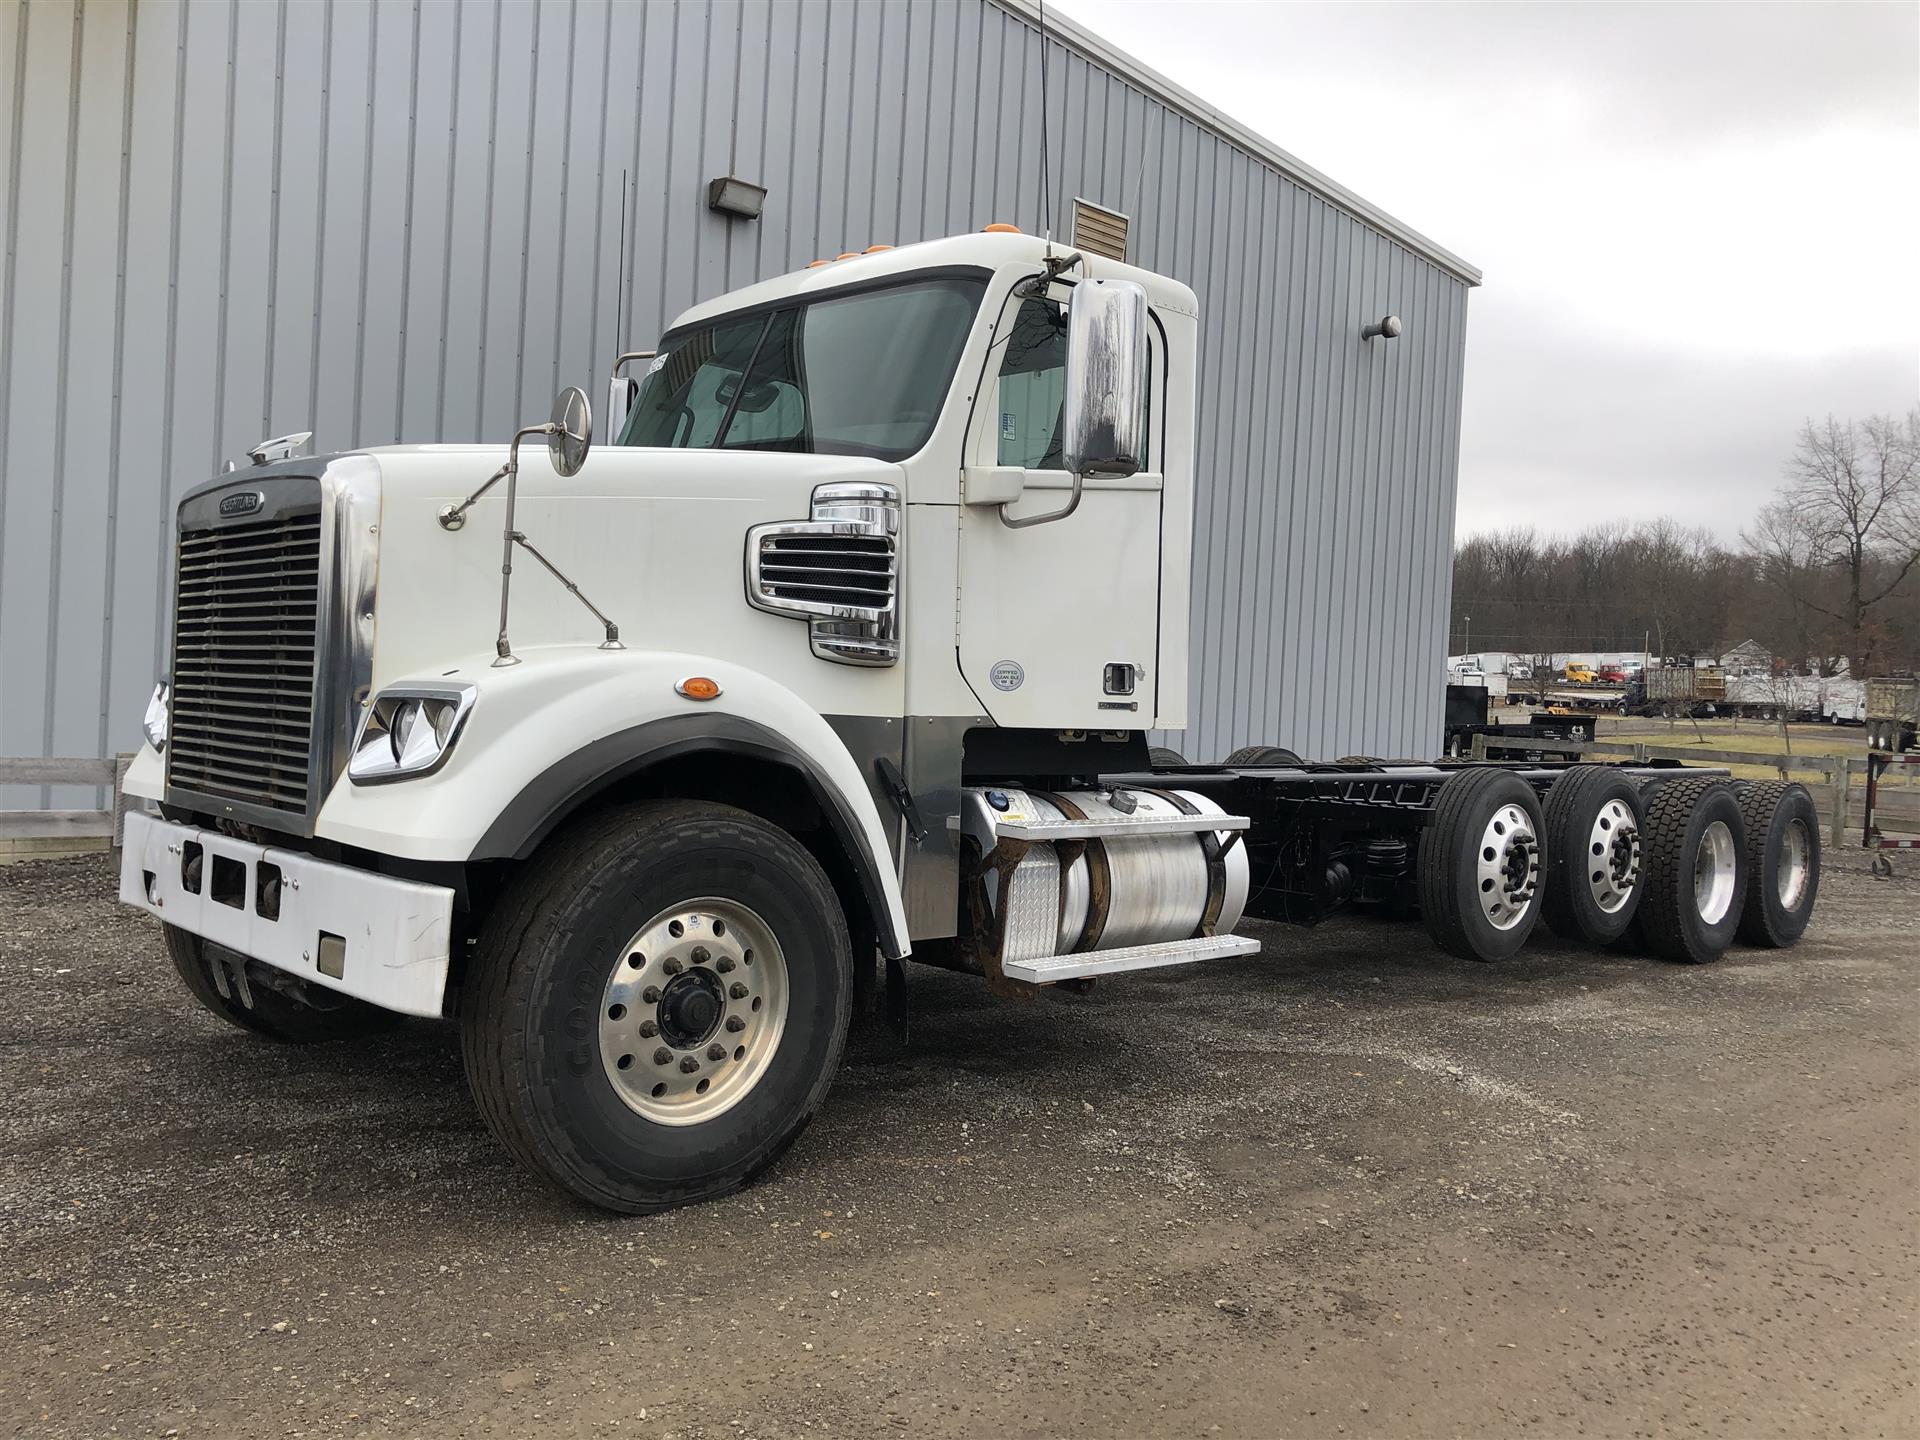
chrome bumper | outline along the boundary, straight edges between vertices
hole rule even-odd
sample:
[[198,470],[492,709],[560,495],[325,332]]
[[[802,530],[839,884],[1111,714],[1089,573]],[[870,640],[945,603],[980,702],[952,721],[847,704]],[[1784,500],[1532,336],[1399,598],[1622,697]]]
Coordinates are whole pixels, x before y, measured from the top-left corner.
[[[119,899],[188,932],[307,981],[400,1013],[441,1016],[450,954],[453,891],[446,888],[396,879],[136,813],[126,816]],[[260,866],[279,868],[278,917],[260,914]],[[198,892],[187,890],[184,873],[189,844],[201,847]]]

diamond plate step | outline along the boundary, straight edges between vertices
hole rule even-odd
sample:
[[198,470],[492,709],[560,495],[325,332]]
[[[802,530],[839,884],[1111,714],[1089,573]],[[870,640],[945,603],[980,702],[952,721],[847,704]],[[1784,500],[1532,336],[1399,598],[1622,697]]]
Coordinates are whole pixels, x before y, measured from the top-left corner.
[[1036,984],[1227,958],[1259,951],[1260,941],[1240,936],[1215,936],[1172,942],[1005,961],[1001,969],[1008,978]]
[[995,820],[995,832],[998,836],[1038,842],[1207,832],[1244,831],[1252,824],[1248,817],[1225,814],[1152,814],[1146,815],[1073,819]]

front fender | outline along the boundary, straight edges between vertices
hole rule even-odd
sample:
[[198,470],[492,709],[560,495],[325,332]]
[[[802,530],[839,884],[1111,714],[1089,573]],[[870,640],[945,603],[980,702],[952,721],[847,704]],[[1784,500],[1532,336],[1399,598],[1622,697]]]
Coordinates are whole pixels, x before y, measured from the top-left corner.
[[[367,786],[338,781],[317,818],[316,836],[409,860],[455,862],[526,857],[580,799],[623,775],[682,753],[719,749],[787,765],[803,776],[857,866],[885,953],[904,956],[909,944],[898,880],[891,865],[885,826],[859,766],[822,716],[792,692],[759,672],[712,657],[653,651],[566,650],[527,650],[520,665],[498,669],[480,667],[393,680],[390,689],[425,681],[473,683],[478,696],[446,763],[431,776]],[[711,677],[722,687],[720,697],[704,703],[684,699],[673,687],[692,674]]]

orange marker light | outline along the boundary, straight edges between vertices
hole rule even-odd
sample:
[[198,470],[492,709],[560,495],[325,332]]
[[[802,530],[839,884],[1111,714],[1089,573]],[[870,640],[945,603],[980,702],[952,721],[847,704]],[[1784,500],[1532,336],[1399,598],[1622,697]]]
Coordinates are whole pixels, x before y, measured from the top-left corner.
[[709,701],[716,698],[722,693],[720,685],[713,679],[702,676],[692,676],[680,680],[674,687],[677,693],[685,698],[696,701]]
[[1023,233],[1018,226],[1003,222],[996,222],[986,225],[983,229],[983,233],[1004,233],[1019,234]]
[[856,258],[857,252],[850,251],[841,253],[835,257],[838,260],[844,260],[850,258]]
[[833,263],[825,258],[821,258],[810,261],[805,268],[817,268]]
[[863,253],[866,254],[872,254],[892,250],[893,246],[889,244],[875,244],[867,247]]

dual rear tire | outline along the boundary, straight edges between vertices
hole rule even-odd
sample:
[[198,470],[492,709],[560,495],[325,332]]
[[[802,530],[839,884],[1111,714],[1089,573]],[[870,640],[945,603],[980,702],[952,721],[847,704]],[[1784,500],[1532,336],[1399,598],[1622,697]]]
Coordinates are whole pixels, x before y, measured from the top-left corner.
[[1804,786],[1775,782],[1737,785],[1716,777],[1666,779],[1643,790],[1618,771],[1605,766],[1575,766],[1553,783],[1543,807],[1526,781],[1495,768],[1462,770],[1443,785],[1420,844],[1417,879],[1422,912],[1433,940],[1451,954],[1488,962],[1517,953],[1541,917],[1561,937],[1596,945],[1620,945],[1686,964],[1716,960],[1734,940],[1775,949],[1793,945],[1805,930],[1817,893],[1820,858],[1818,816]]

